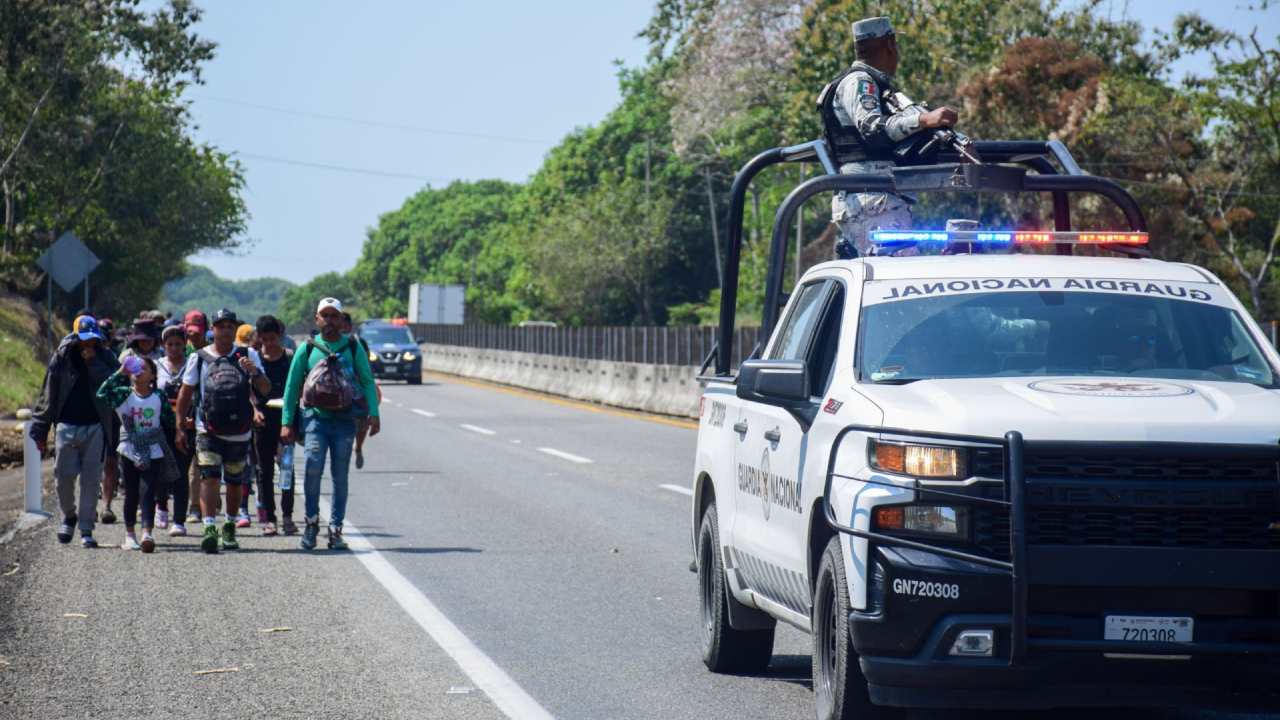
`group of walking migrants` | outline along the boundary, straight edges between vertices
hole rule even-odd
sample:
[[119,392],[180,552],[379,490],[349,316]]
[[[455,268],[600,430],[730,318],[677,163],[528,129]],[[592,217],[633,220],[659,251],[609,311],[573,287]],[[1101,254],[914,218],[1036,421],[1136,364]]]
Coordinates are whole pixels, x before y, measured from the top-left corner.
[[[124,548],[154,552],[157,529],[167,529],[171,538],[188,535],[187,524],[203,525],[201,547],[206,553],[238,549],[237,529],[251,526],[248,505],[256,476],[258,520],[264,536],[294,533],[294,444],[301,444],[305,456],[303,549],[315,549],[319,537],[321,479],[328,459],[333,489],[327,539],[330,549],[347,549],[342,533],[353,449],[358,467],[363,467],[363,438],[380,432],[379,395],[363,343],[352,333],[351,319],[337,299],[325,298],[317,305],[315,336],[294,350],[279,319],[264,315],[252,326],[240,322],[233,310],[221,309],[209,317],[194,309],[178,321],[153,312],[135,320],[121,347],[92,315],[81,314],[51,357],[28,432],[42,453],[47,453],[49,430],[54,430],[55,477],[62,520],[57,532],[59,542],[69,544],[77,528],[86,549],[99,546],[93,536],[99,499],[106,503],[100,521],[112,524],[116,519],[111,507],[119,483],[123,485]],[[276,512],[274,478],[280,469],[280,518]],[[220,487],[225,487],[225,518],[219,530]],[[142,539],[135,533],[140,514]]]

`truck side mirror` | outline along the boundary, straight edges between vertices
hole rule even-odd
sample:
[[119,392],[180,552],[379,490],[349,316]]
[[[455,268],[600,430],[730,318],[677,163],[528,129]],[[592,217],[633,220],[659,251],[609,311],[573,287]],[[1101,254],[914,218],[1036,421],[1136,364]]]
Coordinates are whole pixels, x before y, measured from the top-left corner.
[[749,360],[742,363],[737,378],[736,396],[745,400],[791,408],[799,404],[809,404],[809,388],[808,365],[802,360]]
[[414,338],[415,343],[419,345],[425,344],[426,340],[425,336],[419,336]]

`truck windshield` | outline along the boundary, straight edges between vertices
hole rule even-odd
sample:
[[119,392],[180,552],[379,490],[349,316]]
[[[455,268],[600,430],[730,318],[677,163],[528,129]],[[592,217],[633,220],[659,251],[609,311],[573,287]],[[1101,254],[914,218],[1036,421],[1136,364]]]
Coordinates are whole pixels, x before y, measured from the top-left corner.
[[401,345],[410,345],[415,344],[412,336],[406,327],[367,327],[360,332],[361,337],[370,345],[394,344]]
[[1276,385],[1273,370],[1235,310],[1208,303],[1111,293],[1049,291],[1041,292],[998,292],[929,297],[870,305],[863,308],[859,347],[859,376],[864,382],[903,383],[925,379],[1041,375],[1124,376],[1250,383],[1265,386]]

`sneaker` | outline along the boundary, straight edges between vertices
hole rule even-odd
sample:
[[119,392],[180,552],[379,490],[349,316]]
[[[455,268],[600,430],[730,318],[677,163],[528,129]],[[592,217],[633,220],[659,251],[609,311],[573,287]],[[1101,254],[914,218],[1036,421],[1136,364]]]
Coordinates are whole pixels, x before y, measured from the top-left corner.
[[237,550],[239,547],[235,533],[238,524],[228,521],[223,524],[221,543],[222,550]]
[[187,531],[185,525],[180,522],[175,522],[169,530],[169,537],[182,537],[187,535]]
[[192,524],[199,525],[202,521],[200,513],[196,511],[189,511],[186,518],[186,522]]
[[238,517],[234,524],[236,528],[247,528],[251,526],[251,519],[247,513],[241,513]]
[[131,534],[127,534],[120,547],[126,550],[139,550],[141,547],[135,536]]
[[332,550],[346,550],[350,548],[342,536],[342,528],[330,526],[328,530],[328,547]]
[[98,548],[99,546],[96,540],[90,535],[82,535],[81,542],[83,548],[90,549]]
[[115,523],[117,518],[109,506],[100,514],[100,522],[103,524],[111,524]]
[[169,512],[164,510],[159,510],[156,514],[155,527],[158,529],[164,529],[168,527],[169,523]]
[[219,548],[219,539],[217,527],[214,525],[204,525],[203,536],[201,543],[201,548],[205,553],[216,554]]
[[152,534],[148,532],[144,532],[140,545],[140,548],[143,553],[153,553],[155,549],[155,542]]
[[355,467],[358,469],[362,469],[364,465],[364,458],[362,450],[357,450],[355,454]]
[[291,518],[284,518],[281,528],[282,533],[287,536],[297,535],[298,531],[298,527]]
[[277,535],[277,529],[275,525],[269,521],[262,525],[262,536],[269,537]]
[[319,527],[318,520],[314,522],[307,521],[300,543],[300,547],[305,550],[311,550],[316,547]]
[[68,544],[71,540],[73,536],[75,527],[77,520],[73,515],[64,519],[57,532],[57,538],[60,544]]

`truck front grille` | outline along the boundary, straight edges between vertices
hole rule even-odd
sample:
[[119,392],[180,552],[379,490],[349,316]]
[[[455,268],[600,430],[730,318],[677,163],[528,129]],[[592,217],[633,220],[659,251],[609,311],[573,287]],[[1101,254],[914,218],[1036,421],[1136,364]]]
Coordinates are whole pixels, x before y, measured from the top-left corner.
[[[1208,549],[1280,549],[1280,483],[1274,451],[1233,452],[1211,446],[1175,445],[1125,446],[1058,446],[1029,443],[1023,463],[1027,486],[1027,541],[1029,545],[1203,548]],[[974,510],[974,543],[986,554],[1001,559],[1009,559],[1007,510],[978,505]],[[1003,462],[993,450],[975,460],[975,466],[1002,478]]]

